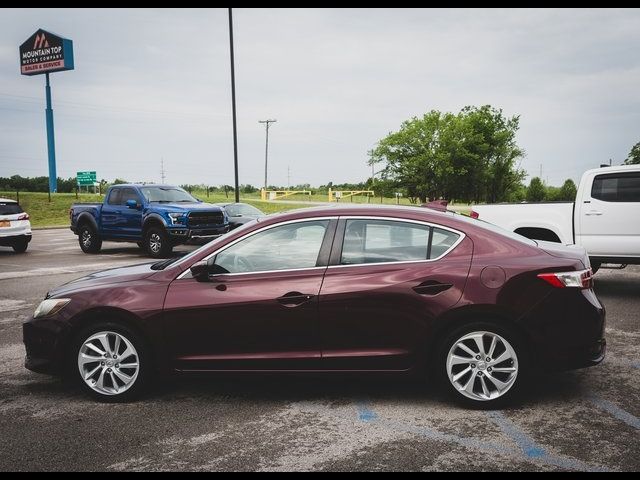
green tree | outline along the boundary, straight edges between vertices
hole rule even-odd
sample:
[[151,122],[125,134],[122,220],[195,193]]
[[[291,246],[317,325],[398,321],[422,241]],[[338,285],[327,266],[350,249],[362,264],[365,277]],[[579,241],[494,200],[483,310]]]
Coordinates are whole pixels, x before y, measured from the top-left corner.
[[624,163],[627,165],[638,164],[640,164],[640,142],[637,142],[632,148],[627,158]]
[[567,179],[560,188],[559,196],[558,200],[563,201],[575,201],[576,196],[577,192],[577,187],[572,179]]
[[526,200],[530,202],[534,202],[543,201],[546,196],[546,190],[544,185],[542,181],[539,177],[533,177],[531,181],[527,190]]
[[415,117],[404,122],[398,132],[393,132],[379,142],[370,153],[370,164],[384,163],[382,176],[396,182],[406,190],[407,195],[424,202],[428,199],[441,198],[465,201],[503,201],[508,199],[511,192],[517,189],[525,174],[516,167],[516,161],[524,155],[524,151],[516,145],[515,136],[519,127],[519,117],[506,118],[501,111],[488,105],[481,107],[466,107],[457,114],[440,112],[433,110],[420,118]]

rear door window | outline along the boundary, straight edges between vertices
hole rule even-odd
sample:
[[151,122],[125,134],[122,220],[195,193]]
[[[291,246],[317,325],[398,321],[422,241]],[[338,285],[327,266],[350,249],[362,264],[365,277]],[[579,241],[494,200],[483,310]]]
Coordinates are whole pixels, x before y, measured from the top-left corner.
[[460,237],[457,233],[445,229],[416,223],[388,220],[351,219],[346,221],[345,232],[341,257],[341,264],[345,265],[396,262],[426,260],[439,258],[448,252]]
[[640,202],[640,173],[620,173],[599,175],[595,177],[592,187],[591,196],[595,199],[610,202]]

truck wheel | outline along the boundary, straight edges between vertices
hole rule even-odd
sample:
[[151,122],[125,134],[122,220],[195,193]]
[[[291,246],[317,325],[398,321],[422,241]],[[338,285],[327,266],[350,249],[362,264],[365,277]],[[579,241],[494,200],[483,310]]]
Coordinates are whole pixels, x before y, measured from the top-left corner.
[[20,240],[18,241],[12,245],[14,252],[19,253],[24,253],[27,249],[28,245],[28,241],[24,240]]
[[80,247],[84,253],[92,254],[99,253],[101,249],[102,244],[102,240],[99,235],[93,227],[89,224],[84,224],[79,230],[78,236],[79,242]]
[[169,237],[165,230],[163,228],[155,227],[151,227],[146,231],[145,240],[145,246],[148,253],[152,258],[165,258],[171,254],[173,246]]

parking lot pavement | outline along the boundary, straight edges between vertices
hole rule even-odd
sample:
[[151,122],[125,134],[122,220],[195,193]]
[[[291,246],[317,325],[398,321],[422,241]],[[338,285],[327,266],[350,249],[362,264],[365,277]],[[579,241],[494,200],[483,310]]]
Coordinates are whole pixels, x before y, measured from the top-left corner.
[[[640,266],[620,270],[601,270],[596,277],[596,291],[607,307],[609,353],[604,363],[595,368],[537,378],[520,405],[499,411],[464,410],[415,381],[376,377],[345,378],[276,376],[170,381],[140,402],[122,405],[98,404],[58,380],[23,369],[24,350],[21,341],[21,321],[28,316],[49,288],[99,269],[148,261],[135,245],[106,243],[103,255],[83,255],[74,236],[67,230],[34,231],[34,239],[26,255],[16,255],[9,249],[0,248],[0,470],[459,470],[639,470],[640,460]],[[178,253],[194,247],[179,247]]]

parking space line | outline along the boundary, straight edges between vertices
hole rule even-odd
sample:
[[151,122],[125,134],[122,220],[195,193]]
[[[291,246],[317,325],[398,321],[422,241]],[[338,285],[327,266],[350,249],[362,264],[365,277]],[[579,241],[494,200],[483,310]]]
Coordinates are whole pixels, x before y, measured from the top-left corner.
[[[378,414],[367,406],[365,412],[368,419],[364,421],[405,433],[408,433],[431,440],[457,444],[470,449],[482,452],[500,453],[512,457],[517,457],[527,461],[558,467],[569,470],[597,472],[614,471],[607,467],[585,463],[577,459],[548,453],[536,444],[536,442],[518,428],[500,412],[489,412],[489,418],[496,421],[497,425],[517,444],[519,448],[511,448],[498,443],[470,438],[442,432],[428,427],[418,427],[380,418]],[[361,416],[361,402],[357,406],[359,419]]]
[[589,399],[594,405],[610,414],[619,420],[636,429],[640,429],[640,419],[632,414],[621,408],[609,401],[597,396],[590,396]]
[[525,455],[532,458],[537,458],[546,455],[545,450],[539,446],[537,444],[532,438],[523,431],[516,427],[514,423],[509,420],[501,411],[489,411],[487,414],[490,420],[495,424],[510,438],[515,442]]
[[357,408],[358,416],[359,420],[366,423],[371,422],[377,420],[377,414],[369,407],[369,402],[365,401],[357,402]]

